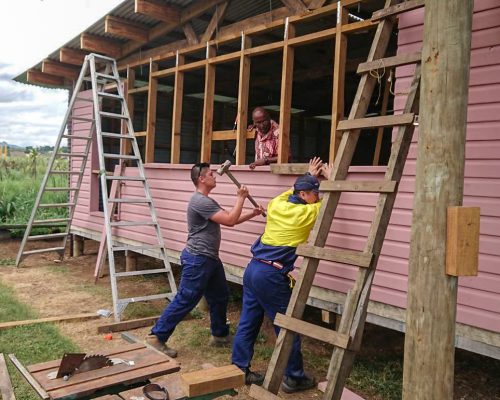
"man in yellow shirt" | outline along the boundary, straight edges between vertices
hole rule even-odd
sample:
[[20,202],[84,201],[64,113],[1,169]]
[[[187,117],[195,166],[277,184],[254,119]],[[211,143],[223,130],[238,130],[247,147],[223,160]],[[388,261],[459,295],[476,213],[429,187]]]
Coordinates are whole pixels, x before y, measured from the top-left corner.
[[[272,199],[267,208],[267,221],[264,233],[254,244],[251,249],[253,256],[245,271],[243,279],[243,305],[240,320],[233,344],[232,362],[246,373],[246,384],[262,384],[263,376],[250,370],[250,362],[253,356],[254,344],[260,329],[265,313],[273,321],[277,313],[285,313],[290,299],[292,278],[288,274],[293,270],[296,257],[296,249],[299,244],[306,242],[318,216],[321,205],[319,197],[319,181],[317,177],[322,173],[328,178],[332,169],[318,158],[313,158],[309,164],[309,172],[297,178],[293,190],[289,190]],[[314,379],[305,374],[300,346],[300,338],[296,334],[281,390],[287,393],[310,389],[316,385]],[[278,336],[279,328],[275,326],[275,331]]]

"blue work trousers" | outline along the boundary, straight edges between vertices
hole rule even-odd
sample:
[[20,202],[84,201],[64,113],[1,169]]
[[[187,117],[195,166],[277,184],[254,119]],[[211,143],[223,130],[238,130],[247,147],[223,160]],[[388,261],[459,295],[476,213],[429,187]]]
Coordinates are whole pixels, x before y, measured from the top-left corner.
[[[252,258],[245,271],[243,279],[243,306],[240,320],[234,340],[232,356],[232,363],[245,371],[250,368],[250,363],[254,353],[254,345],[263,321],[264,313],[273,321],[277,313],[285,314],[291,295],[291,289],[289,285],[289,278],[279,270]],[[292,349],[284,375],[294,378],[301,378],[305,377],[302,355],[300,348],[300,337],[295,335]],[[276,335],[279,334],[280,327],[274,326]]]
[[228,289],[224,269],[220,260],[201,255],[192,255],[185,248],[181,254],[182,275],[178,291],[172,302],[167,306],[151,331],[161,342],[166,342],[173,332],[178,323],[197,305],[201,298],[205,296],[210,310],[211,330],[212,336],[223,337],[228,335],[229,329],[226,322],[228,298]]

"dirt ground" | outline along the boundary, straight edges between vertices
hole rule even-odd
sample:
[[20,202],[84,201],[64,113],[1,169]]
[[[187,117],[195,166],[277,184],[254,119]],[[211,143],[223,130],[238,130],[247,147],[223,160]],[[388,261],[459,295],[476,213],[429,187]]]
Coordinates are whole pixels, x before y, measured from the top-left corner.
[[[68,257],[62,262],[56,262],[54,252],[30,256],[23,261],[21,268],[0,265],[0,281],[12,287],[20,300],[28,304],[42,317],[68,315],[91,312],[101,309],[112,310],[111,291],[108,277],[103,277],[95,286],[93,278],[98,242],[85,241],[85,255],[74,258]],[[205,341],[208,337],[208,319],[202,313],[200,318],[192,318],[181,323],[169,343],[180,352],[177,360],[181,363],[182,373],[200,369],[202,364],[209,362],[217,366],[230,364],[230,349],[206,349]],[[455,399],[500,399],[500,362],[468,353],[458,351],[460,359],[457,360]],[[97,333],[97,327],[112,320],[98,319],[57,324],[61,333],[70,338],[85,352],[102,352],[124,344],[119,333],[115,333],[112,340],[104,340],[103,335]],[[390,349],[390,353],[401,354],[404,342],[401,334],[384,329],[366,326],[362,355],[358,357],[361,361],[375,359]],[[319,343],[306,339],[303,346],[306,370],[312,370],[316,378],[321,380],[322,376],[316,371],[320,366],[326,372],[331,350]],[[153,280],[135,281],[121,287],[124,293],[132,294],[137,291],[151,293],[158,288],[158,283]],[[0,241],[0,259],[5,260],[15,259],[20,243],[17,239]],[[307,399],[321,398],[321,392],[314,389],[298,395],[288,396],[281,393],[282,398]],[[263,340],[272,347],[275,341],[271,323],[267,321],[263,328]],[[239,301],[234,301],[230,306],[228,317],[235,327],[239,318]],[[140,315],[144,309],[137,309],[131,317],[136,318],[158,314],[164,304],[158,304],[148,311],[147,315]],[[142,328],[130,332],[141,339],[147,335],[150,328]],[[238,389],[239,393],[234,399],[251,399],[247,395],[248,387]],[[252,369],[262,371],[266,370],[266,361],[257,361]],[[367,399],[384,399],[385,397],[369,395],[361,390],[360,395]],[[186,340],[193,332],[200,332],[200,340],[196,343],[196,337]],[[123,267],[123,260],[119,261],[117,268]],[[62,355],[54,355],[54,359],[58,358]],[[392,359],[384,363],[393,363]]]

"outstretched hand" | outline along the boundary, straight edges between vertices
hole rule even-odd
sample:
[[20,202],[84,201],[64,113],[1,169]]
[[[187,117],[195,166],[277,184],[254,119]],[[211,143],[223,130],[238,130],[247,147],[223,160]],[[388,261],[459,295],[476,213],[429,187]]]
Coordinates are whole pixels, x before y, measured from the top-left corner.
[[319,157],[315,157],[309,161],[309,165],[308,172],[312,175],[318,177],[322,171],[323,162],[322,161]]
[[333,163],[329,164],[328,163],[324,163],[321,168],[321,172],[322,174],[326,179],[330,179],[333,167]]

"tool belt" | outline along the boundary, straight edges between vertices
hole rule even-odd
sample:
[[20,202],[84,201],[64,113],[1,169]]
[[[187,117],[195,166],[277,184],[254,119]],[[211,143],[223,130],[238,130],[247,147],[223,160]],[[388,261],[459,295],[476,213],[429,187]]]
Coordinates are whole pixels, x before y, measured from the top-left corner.
[[[285,266],[281,263],[276,261],[272,261],[261,259],[255,259],[258,261],[271,266],[281,271],[284,267]],[[289,273],[286,274],[289,280],[289,286],[292,290],[295,285],[296,281],[294,277]]]

